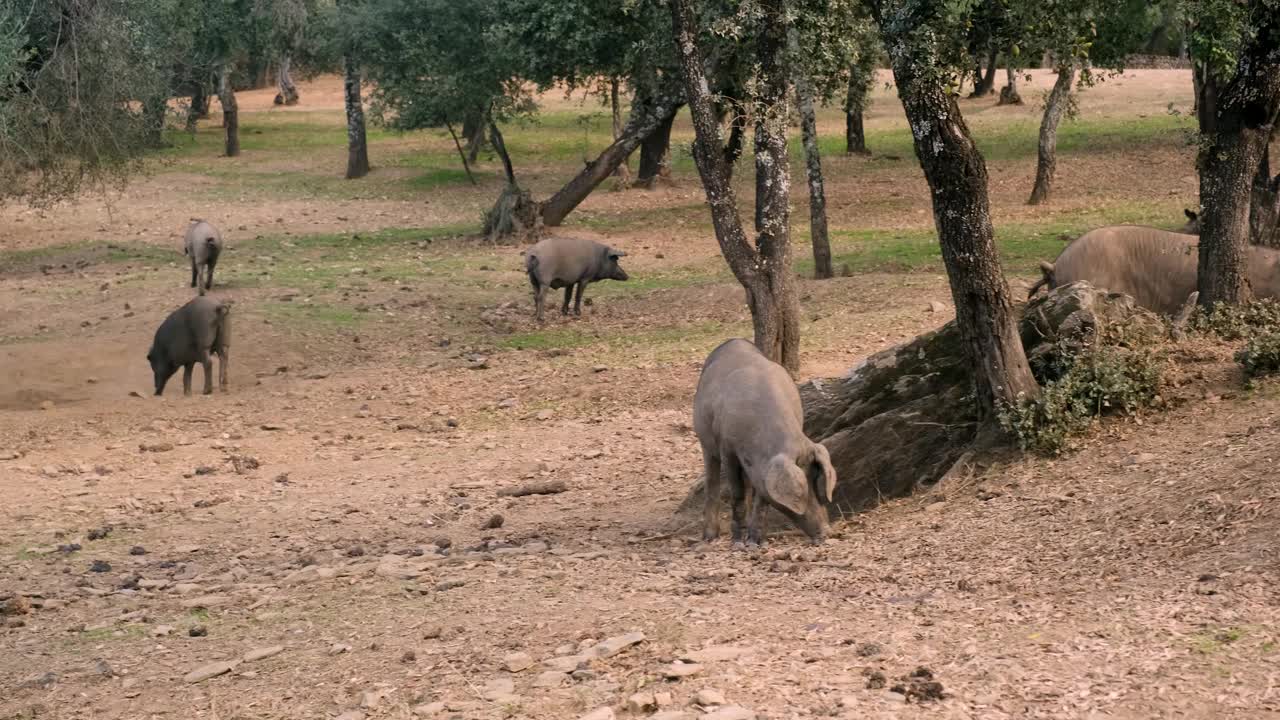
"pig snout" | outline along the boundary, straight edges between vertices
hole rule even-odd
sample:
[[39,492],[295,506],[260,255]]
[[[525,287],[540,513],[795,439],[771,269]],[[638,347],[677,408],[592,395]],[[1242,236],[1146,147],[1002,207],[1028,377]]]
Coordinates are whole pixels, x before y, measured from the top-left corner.
[[824,505],[815,499],[804,515],[799,517],[797,523],[802,531],[807,535],[811,543],[815,545],[820,545],[824,543],[828,536],[830,528],[828,513]]
[[621,281],[625,281],[629,280],[628,274],[621,268],[615,265],[613,272],[610,277],[614,280]]

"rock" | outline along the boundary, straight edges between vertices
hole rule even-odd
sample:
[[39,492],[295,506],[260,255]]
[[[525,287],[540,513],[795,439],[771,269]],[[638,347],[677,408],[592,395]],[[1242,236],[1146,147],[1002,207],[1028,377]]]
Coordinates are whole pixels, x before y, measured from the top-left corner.
[[754,711],[738,706],[726,706],[702,716],[701,720],[756,720],[757,715]]
[[945,501],[937,501],[929,504],[925,507],[925,512],[936,514],[945,510],[947,506]]
[[503,515],[495,513],[482,525],[481,529],[498,529],[502,527],[505,521],[505,519]]
[[453,428],[457,428],[459,425],[459,420],[454,417],[450,417],[446,419],[446,426]]
[[154,637],[161,637],[169,635],[176,629],[170,625],[159,625],[152,628],[150,634]]
[[549,420],[554,416],[554,412],[550,409],[544,409],[539,411],[535,415],[535,419],[539,421],[545,421]]
[[208,634],[208,630],[206,626],[200,625],[195,625],[188,629],[188,637],[206,637]]
[[566,681],[568,677],[566,673],[555,671],[544,671],[535,678],[532,683],[532,687],[542,689],[559,687]]
[[587,660],[579,655],[573,655],[571,656],[562,656],[548,659],[543,662],[543,666],[553,671],[564,673],[572,672]]
[[586,651],[584,655],[591,658],[602,659],[607,659],[616,655],[629,647],[641,643],[646,639],[644,633],[637,631],[604,640]]
[[657,709],[657,703],[653,692],[644,691],[632,694],[628,699],[626,705],[627,709],[633,713],[638,714],[642,714]]
[[93,560],[89,568],[89,572],[100,573],[110,572],[112,570],[112,566],[107,562],[100,560]]
[[663,668],[662,673],[665,678],[671,680],[676,680],[694,676],[700,673],[704,670],[704,666],[697,664],[688,664],[676,662]]
[[503,668],[510,672],[519,673],[533,666],[534,662],[533,658],[528,654],[524,652],[514,652],[505,656],[503,660]]
[[375,570],[375,574],[381,576],[396,579],[417,579],[422,573],[417,568],[409,565],[402,559],[397,556],[391,555],[387,555],[382,558]]
[[319,568],[314,565],[310,565],[301,569],[291,573],[280,580],[281,585],[286,586],[292,586],[299,585],[315,581],[320,579]]
[[705,707],[725,705],[726,701],[725,696],[718,690],[706,688],[698,691],[694,696],[694,703]]
[[140,444],[139,448],[141,452],[149,452],[154,453],[167,452],[174,449],[174,444],[166,442],[160,442],[162,443]]
[[698,663],[705,663],[735,660],[747,654],[749,650],[745,648],[723,645],[725,646],[714,646],[683,653],[678,658],[687,662]]
[[52,410],[54,407],[54,403],[50,400],[45,400],[41,402],[40,407],[41,410]]
[[111,526],[103,526],[103,527],[91,529],[87,534],[88,540],[93,541],[104,539],[108,537],[112,530]]
[[434,587],[435,592],[443,592],[462,587],[466,585],[466,581],[454,579],[455,580],[447,580],[437,583]]
[[247,663],[258,661],[272,657],[281,653],[284,651],[284,646],[277,645],[250,650],[243,655],[242,660]]
[[334,643],[330,648],[328,652],[329,655],[338,655],[351,651],[351,646],[346,644],[338,643]]
[[130,548],[129,553],[132,556],[140,556],[148,554],[146,550],[143,546],[136,545]]
[[483,697],[487,700],[497,703],[508,702],[515,697],[514,692],[515,691],[514,682],[509,678],[496,678],[486,683],[482,693]]
[[443,536],[438,536],[433,542],[436,547],[443,550],[448,549],[452,546],[452,541],[449,537]]
[[940,313],[946,311],[946,305],[940,302],[936,301],[931,301],[928,306],[927,310],[932,313]]
[[222,661],[208,664],[189,672],[184,678],[184,682],[191,684],[198,683],[227,673],[233,670],[239,663],[239,661]]
[[433,625],[426,628],[423,633],[423,639],[439,639],[443,634],[443,627],[439,625]]
[[591,368],[593,373],[602,373],[608,371],[610,367],[603,365],[596,365]]
[[581,716],[578,720],[615,720],[615,712],[609,707],[602,707],[594,710],[585,715]]

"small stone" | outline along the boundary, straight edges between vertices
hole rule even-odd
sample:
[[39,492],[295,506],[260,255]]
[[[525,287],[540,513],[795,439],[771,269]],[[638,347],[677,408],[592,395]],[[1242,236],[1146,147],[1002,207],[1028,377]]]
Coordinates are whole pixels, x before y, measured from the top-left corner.
[[197,683],[228,673],[238,665],[238,661],[222,661],[208,664],[192,671],[183,678],[185,682],[191,684]]
[[347,549],[346,554],[349,557],[361,557],[365,555],[365,549],[360,545],[353,545]]
[[575,671],[581,665],[586,661],[581,655],[571,655],[551,658],[543,661],[542,665],[552,671],[567,673]]
[[351,646],[346,644],[338,643],[334,643],[330,648],[328,652],[329,655],[338,655],[351,651]]
[[438,715],[445,711],[445,703],[439,701],[417,706],[413,708],[413,715],[420,717],[430,717]]
[[498,529],[502,527],[505,521],[504,515],[494,513],[482,526],[481,529]]
[[510,672],[519,673],[533,666],[534,662],[533,658],[527,653],[523,652],[515,652],[505,656],[503,660],[503,668]]
[[687,662],[702,663],[729,661],[735,660],[747,654],[749,649],[724,645],[709,647],[684,653],[678,658]]
[[427,626],[423,634],[423,639],[439,639],[443,634],[443,627],[439,625]]
[[610,367],[603,365],[596,365],[591,368],[593,373],[602,373],[608,371]]
[[465,586],[466,581],[460,580],[448,580],[437,583],[434,587],[435,591],[439,592],[443,592]]
[[872,642],[862,642],[855,649],[856,654],[862,657],[872,657],[882,653],[882,648],[879,644]]
[[627,709],[634,713],[639,714],[646,713],[657,708],[657,704],[653,692],[637,692],[628,697],[627,704]]
[[208,628],[202,625],[195,625],[188,629],[188,637],[206,637],[208,634]]
[[446,536],[439,536],[434,541],[434,545],[442,550],[450,548],[452,545],[452,540]]
[[615,720],[615,712],[609,707],[602,707],[594,710],[585,715],[581,716],[578,720]]
[[169,635],[173,632],[175,628],[169,625],[160,625],[153,628],[150,633],[152,637],[161,637]]
[[207,609],[221,607],[232,604],[234,599],[229,596],[225,595],[205,595],[184,600],[181,604],[184,608],[192,609],[197,608],[203,608]]
[[694,696],[694,703],[705,707],[725,705],[726,701],[725,696],[718,690],[706,688],[698,691]]
[[940,313],[945,311],[946,307],[943,303],[936,301],[931,301],[928,306],[927,310],[932,313]]
[[[46,411],[54,409],[54,403],[50,400],[46,400],[41,402],[40,406],[41,410],[45,410]],[[81,326],[85,326],[83,322]],[[89,321],[83,321],[86,323]]]
[[552,410],[548,409],[544,409],[537,412],[535,416],[536,420],[543,421],[550,420],[554,414]]
[[738,706],[727,706],[702,716],[701,720],[756,720],[757,715],[754,711]]
[[242,658],[245,663],[258,661],[272,657],[283,652],[285,647],[279,645],[260,648],[246,652]]
[[883,689],[887,684],[887,677],[883,672],[876,670],[867,675],[866,689]]
[[459,422],[457,418],[453,417],[446,418],[446,425],[451,428],[456,428],[459,426]]
[[641,643],[646,639],[643,632],[634,632],[607,639],[586,651],[585,655],[600,659],[607,659],[616,655],[629,647]]
[[937,501],[927,505],[924,510],[929,513],[938,513],[942,511],[946,508],[946,501]]
[[565,682],[568,677],[566,673],[555,671],[544,671],[535,678],[532,683],[532,687],[537,688],[555,688],[560,686]]
[[141,556],[147,554],[147,550],[142,546],[136,545],[130,548],[129,553],[132,556]]
[[92,529],[87,533],[88,540],[93,541],[104,539],[109,536],[112,529],[110,526],[103,526],[103,527]]
[[107,562],[100,560],[93,560],[89,568],[89,572],[100,573],[110,572],[112,570],[112,566]]
[[665,678],[671,680],[676,680],[694,676],[700,673],[704,670],[704,666],[696,664],[688,664],[677,662],[663,668],[662,673]]
[[405,664],[410,664],[416,662],[417,659],[416,654],[413,650],[407,650],[401,655],[400,661]]

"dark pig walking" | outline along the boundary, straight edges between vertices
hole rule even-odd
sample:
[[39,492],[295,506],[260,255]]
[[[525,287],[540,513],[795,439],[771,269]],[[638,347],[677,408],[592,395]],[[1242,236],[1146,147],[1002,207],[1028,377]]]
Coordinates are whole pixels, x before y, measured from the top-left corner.
[[186,232],[184,240],[184,255],[188,255],[191,266],[191,287],[199,289],[201,268],[205,270],[204,286],[201,292],[211,289],[214,270],[223,248],[223,242],[220,232],[205,220],[193,219]]
[[184,369],[183,381],[184,395],[190,395],[193,369],[196,362],[204,366],[204,394],[212,394],[212,371],[211,352],[219,355],[219,389],[226,392],[230,333],[229,304],[201,294],[169,315],[157,330],[152,346],[147,356],[153,370],[156,396],[161,396],[166,384],[180,366]]
[[628,280],[628,274],[618,265],[618,259],[626,253],[587,239],[560,237],[552,237],[540,241],[526,252],[525,265],[534,291],[537,321],[542,322],[544,318],[543,305],[546,288],[565,289],[564,301],[561,310],[567,316],[570,299],[576,286],[574,314],[580,316],[583,291],[586,285],[592,282],[608,279],[622,281]]
[[722,476],[727,483],[732,501],[732,541],[736,545],[745,541],[749,546],[762,544],[761,515],[764,501],[774,506],[818,544],[825,538],[829,525],[826,504],[832,501],[837,479],[826,448],[804,436],[802,404],[796,387],[785,368],[767,359],[751,342],[734,338],[720,345],[708,356],[701,373],[694,400],[694,426],[703,454],[705,473],[704,541],[718,537]]

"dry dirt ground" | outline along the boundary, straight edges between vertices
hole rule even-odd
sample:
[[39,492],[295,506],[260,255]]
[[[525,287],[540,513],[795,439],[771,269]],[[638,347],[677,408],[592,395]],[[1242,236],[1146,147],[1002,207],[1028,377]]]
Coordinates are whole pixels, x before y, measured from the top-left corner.
[[[473,189],[464,180],[406,193],[397,184],[416,170],[386,159],[446,147],[438,135],[385,136],[375,140],[373,190],[332,190],[329,168],[341,168],[342,146],[216,156],[216,115],[198,146],[106,202],[94,198],[44,211],[0,209],[0,603],[0,718],[576,718],[608,706],[621,717],[710,718],[1280,718],[1280,565],[1276,560],[1280,401],[1270,384],[1244,392],[1226,348],[1188,345],[1170,371],[1183,401],[1166,413],[1104,425],[1064,459],[1020,458],[838,524],[836,538],[818,549],[783,531],[762,552],[731,552],[724,540],[706,547],[677,507],[701,469],[688,411],[701,357],[723,338],[748,331],[741,293],[723,269],[688,165],[658,191],[597,192],[574,217],[571,229],[627,247],[632,285],[593,285],[584,317],[534,326],[517,249],[455,237],[496,194],[492,176]],[[998,226],[1039,228],[1055,244],[1064,224],[1127,218],[1177,225],[1179,208],[1195,204],[1191,150],[1180,137],[1153,136],[1063,155],[1056,202],[1040,209],[1022,206],[1034,169],[1026,154],[992,152],[992,200]],[[892,259],[825,283],[804,280],[804,377],[839,374],[865,356],[948,320],[926,308],[950,297],[938,267],[897,267]],[[230,393],[183,398],[179,384],[153,399],[144,355],[155,325],[190,294],[176,244],[187,217],[218,218],[232,241],[214,294],[234,300]],[[857,253],[930,228],[926,193],[911,156],[831,157],[828,172],[838,252]],[[1189,106],[1190,79],[1181,71],[1134,71],[1084,94],[1081,121],[1121,126]],[[294,115],[319,128],[341,128],[339,83],[324,77],[305,86],[299,109],[271,109],[268,91],[241,95],[245,126],[268,135]],[[984,99],[963,105],[976,133],[1034,132],[1035,107],[998,109]],[[541,160],[534,127],[523,142],[527,184],[543,195],[577,162]],[[888,133],[902,124],[890,91],[879,89],[870,128]],[[510,498],[503,490],[558,480],[564,492]],[[267,171],[319,179],[316,185],[262,184]],[[599,109],[555,95],[547,105],[560,114]],[[840,116],[827,113],[823,134],[839,136]]]

